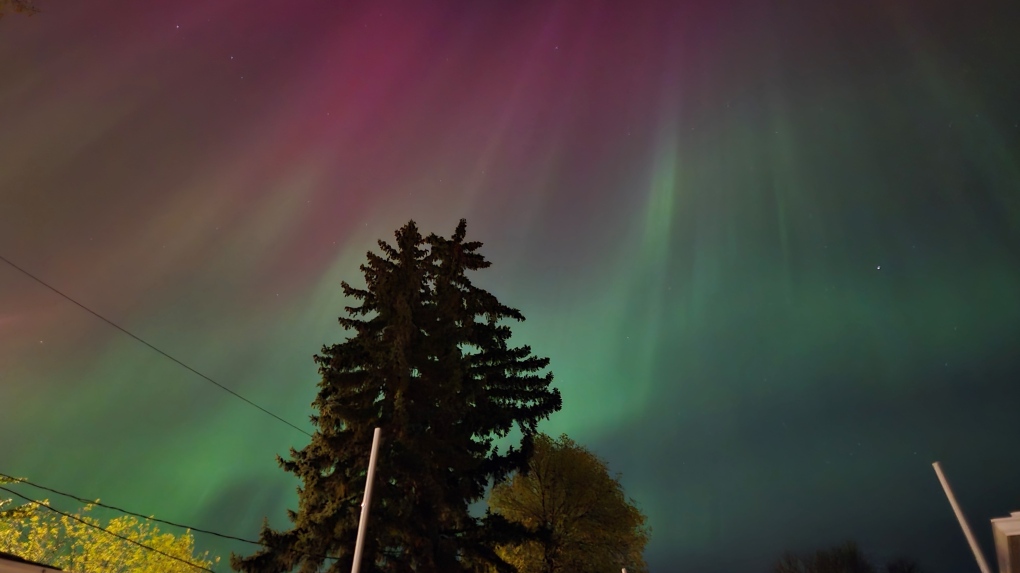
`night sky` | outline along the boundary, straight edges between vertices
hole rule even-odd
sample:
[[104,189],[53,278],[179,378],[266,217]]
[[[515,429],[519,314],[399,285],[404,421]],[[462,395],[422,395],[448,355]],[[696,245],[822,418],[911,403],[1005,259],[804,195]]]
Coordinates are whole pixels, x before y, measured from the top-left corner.
[[[450,235],[461,216],[493,265],[475,280],[527,315],[513,337],[549,358],[565,407],[541,427],[547,434],[567,433],[605,458],[649,519],[654,532],[646,555],[653,572],[763,572],[785,549],[808,551],[855,538],[877,561],[905,553],[933,573],[977,570],[930,464],[939,459],[990,558],[990,520],[1020,507],[1020,90],[1020,3],[971,1],[441,1],[393,2],[220,0],[40,2],[43,14],[0,19],[0,255],[214,379],[306,429],[318,378],[311,354],[342,338],[340,280],[362,283],[357,268],[373,245],[413,217],[425,231]],[[251,538],[265,516],[281,527],[297,483],[273,459],[308,437],[239,401],[0,262],[0,471],[160,517]],[[198,546],[226,555],[245,547],[199,535]]]

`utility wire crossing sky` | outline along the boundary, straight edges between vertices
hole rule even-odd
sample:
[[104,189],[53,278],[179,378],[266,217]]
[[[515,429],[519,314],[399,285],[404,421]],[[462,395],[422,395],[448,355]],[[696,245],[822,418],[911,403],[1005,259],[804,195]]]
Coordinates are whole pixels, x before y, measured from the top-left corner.
[[[311,355],[343,339],[341,279],[358,286],[365,253],[411,218],[427,233],[450,234],[462,216],[493,266],[472,279],[528,318],[514,329],[514,340],[549,358],[565,407],[539,428],[551,436],[564,432],[607,460],[654,529],[646,555],[652,571],[762,571],[785,551],[808,551],[854,539],[879,562],[900,555],[915,557],[929,573],[950,573],[973,565],[972,557],[929,464],[940,459],[986,553],[993,547],[987,520],[1020,509],[1017,404],[1020,394],[1020,75],[1020,4],[996,1],[804,2],[718,1],[324,2],[300,0],[293,6],[231,0],[40,2],[41,14],[0,19],[0,254],[166,355],[158,355],[5,264],[0,267],[0,435],[16,447],[2,449],[2,469],[63,490],[115,494],[118,503],[254,539],[263,518],[282,528],[297,485],[274,460],[308,438],[186,372],[167,355],[304,430],[319,379]],[[208,539],[214,554],[249,550],[241,541]]]

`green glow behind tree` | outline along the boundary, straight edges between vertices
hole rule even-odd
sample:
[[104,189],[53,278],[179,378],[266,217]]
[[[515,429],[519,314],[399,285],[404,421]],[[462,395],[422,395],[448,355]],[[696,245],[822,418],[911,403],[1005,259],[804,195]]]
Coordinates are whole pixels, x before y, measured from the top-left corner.
[[[326,554],[340,557],[327,565],[330,573],[348,572],[351,566],[373,429],[380,426],[383,434],[362,568],[364,572],[474,571],[491,565],[509,571],[493,548],[505,533],[505,522],[497,516],[474,517],[468,507],[483,498],[488,484],[524,467],[537,423],[561,408],[560,392],[550,387],[552,374],[542,372],[550,361],[533,355],[529,346],[511,347],[506,319],[524,320],[520,312],[499,302],[494,295],[473,285],[466,273],[489,267],[476,242],[465,242],[466,223],[462,220],[451,238],[421,235],[413,220],[396,232],[396,245],[378,242],[383,255],[368,252],[368,262],[361,267],[367,285],[363,290],[342,282],[344,293],[361,304],[349,307],[339,323],[353,335],[343,342],[325,347],[315,359],[322,375],[313,418],[316,429],[309,445],[279,463],[302,480],[297,511],[288,512],[294,528],[282,532],[264,526],[260,540],[271,548],[247,557],[232,557],[232,567],[245,573],[318,572]],[[493,440],[506,437],[515,426],[523,435],[521,447],[500,451]]]

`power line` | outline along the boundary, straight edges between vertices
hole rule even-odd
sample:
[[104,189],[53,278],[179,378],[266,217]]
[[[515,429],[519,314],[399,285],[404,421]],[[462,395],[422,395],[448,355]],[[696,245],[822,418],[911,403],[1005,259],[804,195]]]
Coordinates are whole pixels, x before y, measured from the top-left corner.
[[78,517],[58,510],[48,505],[39,503],[10,489],[0,486],[0,490],[4,491],[30,503],[34,503],[58,514],[71,519],[138,546],[146,550],[151,551],[209,573],[215,573],[213,570],[182,558],[176,557],[153,547],[149,546],[108,530],[102,527],[89,522]]
[[0,260],[77,306],[154,351],[196,375],[281,422],[311,438],[311,434],[235,391],[219,383],[150,343],[76,300],[1,255]]
[[256,545],[264,545],[257,541],[216,532],[178,523],[168,521],[149,516],[144,515],[110,505],[104,504],[96,500],[92,500],[57,490],[28,481],[27,479],[19,478],[0,473],[0,478],[8,479],[13,482],[21,483],[84,503],[94,505],[119,512],[128,515],[176,527],[215,536],[226,539],[234,540]]
[[[153,516],[148,516],[118,507],[102,503],[98,500],[90,499],[57,490],[49,487],[34,483],[26,479],[14,477],[0,472],[0,478],[9,480],[13,482],[21,483],[84,503],[101,507],[135,517],[200,533],[206,534],[225,539],[238,541],[273,549],[274,547],[262,542],[183,524],[157,518]],[[339,557],[327,555],[317,555],[294,551],[312,557],[337,560]]]

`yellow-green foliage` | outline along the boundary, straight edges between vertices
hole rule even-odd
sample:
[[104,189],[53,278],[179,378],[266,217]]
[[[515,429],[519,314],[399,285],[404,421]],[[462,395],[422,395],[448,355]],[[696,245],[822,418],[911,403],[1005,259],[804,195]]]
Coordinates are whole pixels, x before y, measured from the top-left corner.
[[[200,570],[178,561],[128,542],[68,517],[60,515],[46,508],[47,500],[10,508],[10,500],[0,500],[0,550],[31,560],[76,573],[195,573]],[[160,531],[156,524],[130,516],[117,517],[103,524],[89,514],[94,506],[89,505],[73,515],[83,521],[202,567],[210,568],[219,561],[219,557],[210,557],[208,553],[195,554],[193,534],[189,531],[177,535]]]
[[557,439],[541,434],[535,437],[535,448],[528,474],[517,474],[509,482],[496,486],[491,493],[488,505],[492,511],[535,532],[544,532],[544,539],[496,548],[497,553],[521,573],[617,573],[625,566],[630,573],[642,573],[648,570],[642,553],[650,535],[645,517],[631,500],[626,497],[618,478],[610,475],[603,461],[584,447],[564,436]]

